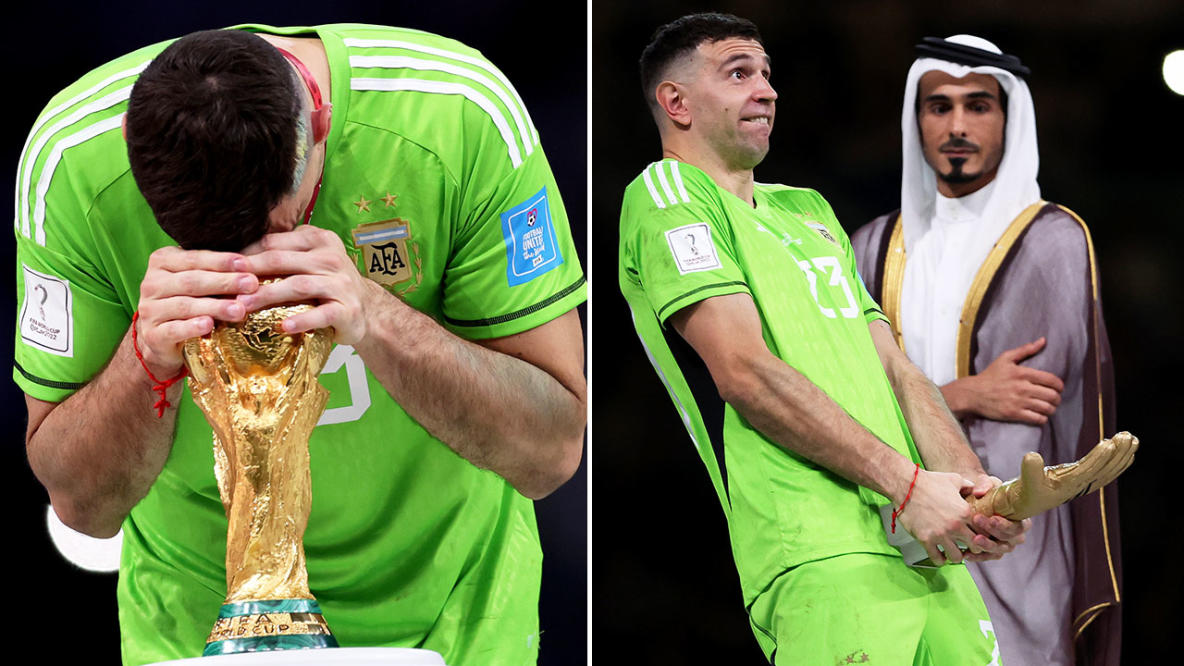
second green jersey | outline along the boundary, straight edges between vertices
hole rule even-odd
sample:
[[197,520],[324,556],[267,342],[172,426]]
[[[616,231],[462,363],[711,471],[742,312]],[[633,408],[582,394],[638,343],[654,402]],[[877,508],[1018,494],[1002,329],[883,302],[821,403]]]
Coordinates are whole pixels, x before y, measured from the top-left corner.
[[[247,30],[320,38],[328,58],[333,110],[323,182],[311,224],[337,232],[361,272],[465,339],[484,339],[518,334],[557,318],[584,300],[585,285],[564,208],[529,114],[504,75],[476,51],[455,41],[413,30],[359,25],[334,25],[315,28],[240,27]],[[337,346],[320,376],[331,395],[327,409],[309,440],[313,501],[305,539],[309,582],[341,644],[423,647],[440,651],[451,666],[533,663],[538,647],[537,605],[542,559],[532,503],[492,471],[479,469],[429,434],[396,404],[351,347]],[[50,102],[29,135],[19,168],[16,223],[18,308],[14,378],[27,395],[60,403],[99,373],[128,330],[150,252],[173,242],[159,229],[130,172],[120,124],[135,77],[168,44],[157,44],[122,57],[84,76]],[[199,656],[225,594],[226,519],[213,473],[212,432],[188,394],[180,399],[173,450],[150,491],[126,519],[118,592],[125,664],[136,664]]]
[[702,375],[700,360],[666,323],[670,315],[694,303],[715,296],[747,292],[753,299],[761,320],[764,340],[773,354],[808,378],[873,434],[913,461],[920,461],[870,335],[869,322],[885,318],[860,281],[848,239],[826,201],[815,191],[778,185],[755,185],[755,209],[715,184],[707,174],[688,164],[666,159],[651,165],[627,187],[622,207],[619,283],[646,351],[671,396],[710,475],[726,514],[746,604],[750,604],[780,572],[804,562],[851,552],[899,554],[884,537],[877,506],[890,502],[769,440],[729,405],[719,406],[713,385],[696,391],[692,375]]

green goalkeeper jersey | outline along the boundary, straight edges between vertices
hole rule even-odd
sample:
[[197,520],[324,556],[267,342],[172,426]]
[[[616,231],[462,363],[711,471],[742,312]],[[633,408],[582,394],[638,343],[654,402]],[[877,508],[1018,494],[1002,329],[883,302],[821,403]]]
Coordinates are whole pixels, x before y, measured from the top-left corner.
[[[329,60],[333,112],[323,183],[311,223],[338,233],[362,272],[463,338],[480,339],[517,334],[556,318],[585,300],[585,280],[573,247],[568,219],[531,118],[507,78],[476,51],[454,41],[418,31],[361,25],[332,25],[310,28],[240,26],[236,29],[320,38]],[[495,473],[476,468],[426,432],[395,403],[349,346],[337,346],[320,377],[332,396],[310,442],[313,502],[305,540],[310,585],[341,644],[424,647],[440,651],[451,666],[534,663],[538,647],[537,603],[542,559],[532,503]],[[120,125],[135,76],[167,45],[156,43],[88,73],[49,102],[29,135],[19,163],[16,214],[18,316],[13,377],[27,395],[60,403],[101,371],[128,329],[151,251],[173,242],[159,229],[130,172]],[[187,392],[180,402],[172,451],[154,486],[123,523],[124,543],[118,589],[124,662],[131,665],[200,655],[225,594],[226,520],[213,473],[212,432]]]
[[778,185],[755,185],[755,209],[715,184],[707,174],[688,164],[666,159],[651,165],[626,188],[622,209],[619,282],[645,350],[666,387],[710,475],[728,519],[732,545],[746,604],[750,604],[780,572],[804,562],[851,552],[900,554],[886,542],[876,506],[890,502],[771,441],[747,422],[732,406],[721,403],[698,357],[667,322],[670,315],[700,300],[742,292],[751,295],[761,319],[763,337],[771,352],[821,388],[854,419],[906,457],[920,461],[869,333],[869,322],[885,317],[861,283],[848,239],[826,201],[815,191]]

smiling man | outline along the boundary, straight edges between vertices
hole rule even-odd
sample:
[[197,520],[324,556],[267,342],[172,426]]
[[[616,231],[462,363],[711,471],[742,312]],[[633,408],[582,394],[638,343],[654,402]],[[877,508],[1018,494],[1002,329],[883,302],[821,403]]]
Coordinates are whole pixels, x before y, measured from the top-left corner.
[[315,307],[282,323],[288,333],[331,326],[336,344],[320,378],[332,397],[309,442],[314,499],[304,540],[309,582],[337,639],[345,646],[418,647],[437,650],[449,664],[524,665],[536,661],[541,554],[532,500],[547,495],[570,477],[580,462],[586,407],[582,336],[577,311],[585,286],[559,192],[529,115],[508,79],[480,53],[456,41],[415,30],[344,23],[305,29],[252,26],[202,32],[135,51],[91,72],[54,98],[33,127],[19,170],[16,234],[21,311],[14,377],[28,397],[28,460],[64,523],[95,537],[124,533],[118,595],[125,665],[199,656],[225,594],[226,518],[213,473],[212,431],[184,389],[181,342],[270,305],[299,300]]
[[[643,92],[661,136],[664,159],[649,165],[626,190],[622,209],[619,282],[643,344],[690,433],[727,516],[744,602],[757,640],[772,664],[989,664],[998,654],[987,612],[962,561],[1000,558],[1022,540],[1023,525],[972,513],[964,497],[982,494],[999,482],[985,473],[937,390],[895,345],[881,310],[862,287],[848,239],[826,201],[814,190],[755,183],[753,170],[766,156],[777,111],[770,61],[757,28],[746,20],[718,13],[686,16],[660,28],[640,59]],[[939,569],[908,568],[887,538],[901,529],[917,536]]]
[[[947,39],[926,38],[908,75],[902,119],[904,161],[900,210],[878,218],[852,236],[860,271],[887,314],[906,353],[939,386],[952,411],[961,418],[972,446],[991,474],[1014,479],[1024,453],[1037,450],[1051,464],[1075,461],[1113,430],[1113,379],[1089,230],[1072,211],[1040,199],[1035,114],[1027,84],[1028,68],[984,39],[961,34]],[[1003,561],[974,563],[970,568],[991,614],[1006,664],[1118,664],[1120,571],[1116,489],[1113,485],[1034,518],[1027,545]]]

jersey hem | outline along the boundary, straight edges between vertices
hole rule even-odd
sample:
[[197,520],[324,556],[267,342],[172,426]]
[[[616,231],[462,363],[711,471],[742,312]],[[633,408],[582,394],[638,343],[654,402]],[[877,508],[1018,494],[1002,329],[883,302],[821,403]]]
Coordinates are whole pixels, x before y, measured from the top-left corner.
[[531,305],[517,311],[489,318],[467,320],[454,318],[444,315],[445,320],[448,324],[458,327],[474,327],[493,326],[515,320],[537,312],[561,300],[574,292],[586,283],[586,278],[582,275],[579,280],[544,300]]
[[543,324],[570,310],[586,300],[583,288],[587,279],[581,275],[580,279],[544,300],[514,312],[486,319],[462,320],[443,315],[447,326],[451,331],[468,339],[484,339],[511,335],[525,331]]
[[[86,386],[87,382],[64,382],[48,379],[35,375],[24,368],[14,359],[13,381],[27,394],[38,399],[53,401],[59,401],[76,391]],[[51,393],[45,389],[50,389]]]
[[[656,311],[657,318],[663,325],[668,316],[688,305],[713,296],[725,295],[733,293],[749,293],[748,285],[742,281],[728,281],[730,282],[717,283],[706,285],[693,289],[678,296],[671,300]],[[696,298],[691,298],[704,292],[711,292]],[[670,309],[677,304],[678,308]]]

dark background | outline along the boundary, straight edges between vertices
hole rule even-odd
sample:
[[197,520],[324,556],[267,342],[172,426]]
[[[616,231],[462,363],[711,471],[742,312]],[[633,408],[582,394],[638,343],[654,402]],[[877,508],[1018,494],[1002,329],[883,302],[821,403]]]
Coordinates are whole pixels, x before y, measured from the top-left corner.
[[[587,154],[586,16],[583,5],[567,28],[525,3],[448,0],[408,3],[369,1],[243,0],[233,3],[167,2],[20,3],[5,10],[6,36],[0,43],[0,59],[5,65],[4,133],[0,140],[4,181],[15,183],[17,161],[28,130],[51,97],[92,68],[139,47],[199,30],[252,22],[281,26],[342,22],[363,22],[421,29],[455,38],[483,52],[514,84],[532,116],[563,195],[581,257],[585,266]],[[86,573],[67,563],[49,542],[45,526],[47,495],[28,469],[22,442],[26,419],[22,392],[8,380],[0,389],[0,404],[8,405],[1,466],[8,471],[0,487],[8,525],[5,594],[19,611],[9,632],[23,643],[51,645],[53,662],[119,663],[119,649],[114,574]],[[587,663],[587,485],[584,465],[576,477],[552,496],[536,504],[544,553],[541,616],[540,665],[563,665]],[[0,310],[15,314],[15,287],[8,277]],[[11,240],[3,244],[4,262],[13,277],[14,246]],[[12,188],[0,188],[0,210],[12,210]],[[11,358],[13,337],[3,338],[0,356]]]
[[1117,374],[1118,426],[1141,437],[1142,448],[1120,485],[1124,565],[1124,664],[1178,655],[1181,538],[1171,501],[1182,458],[1174,428],[1184,394],[1177,380],[1184,363],[1177,341],[1184,329],[1178,298],[1184,275],[1177,257],[1184,234],[1180,224],[1184,99],[1167,90],[1160,73],[1164,54],[1184,46],[1184,6],[1175,1],[1070,0],[971,2],[629,2],[596,0],[593,18],[593,242],[596,278],[594,433],[597,442],[593,627],[596,647],[628,650],[628,663],[761,663],[762,656],[748,626],[721,508],[688,436],[638,342],[616,284],[617,230],[622,192],[649,162],[660,158],[659,138],[638,91],[637,58],[656,27],[688,12],[727,10],[757,22],[772,60],[772,83],[780,96],[771,152],[756,172],[756,180],[817,188],[829,201],[848,232],[899,205],[901,107],[905,77],[921,37],[973,33],[989,39],[1030,66],[1040,148],[1042,196],[1076,210],[1091,227],[1100,266],[1103,297]]

